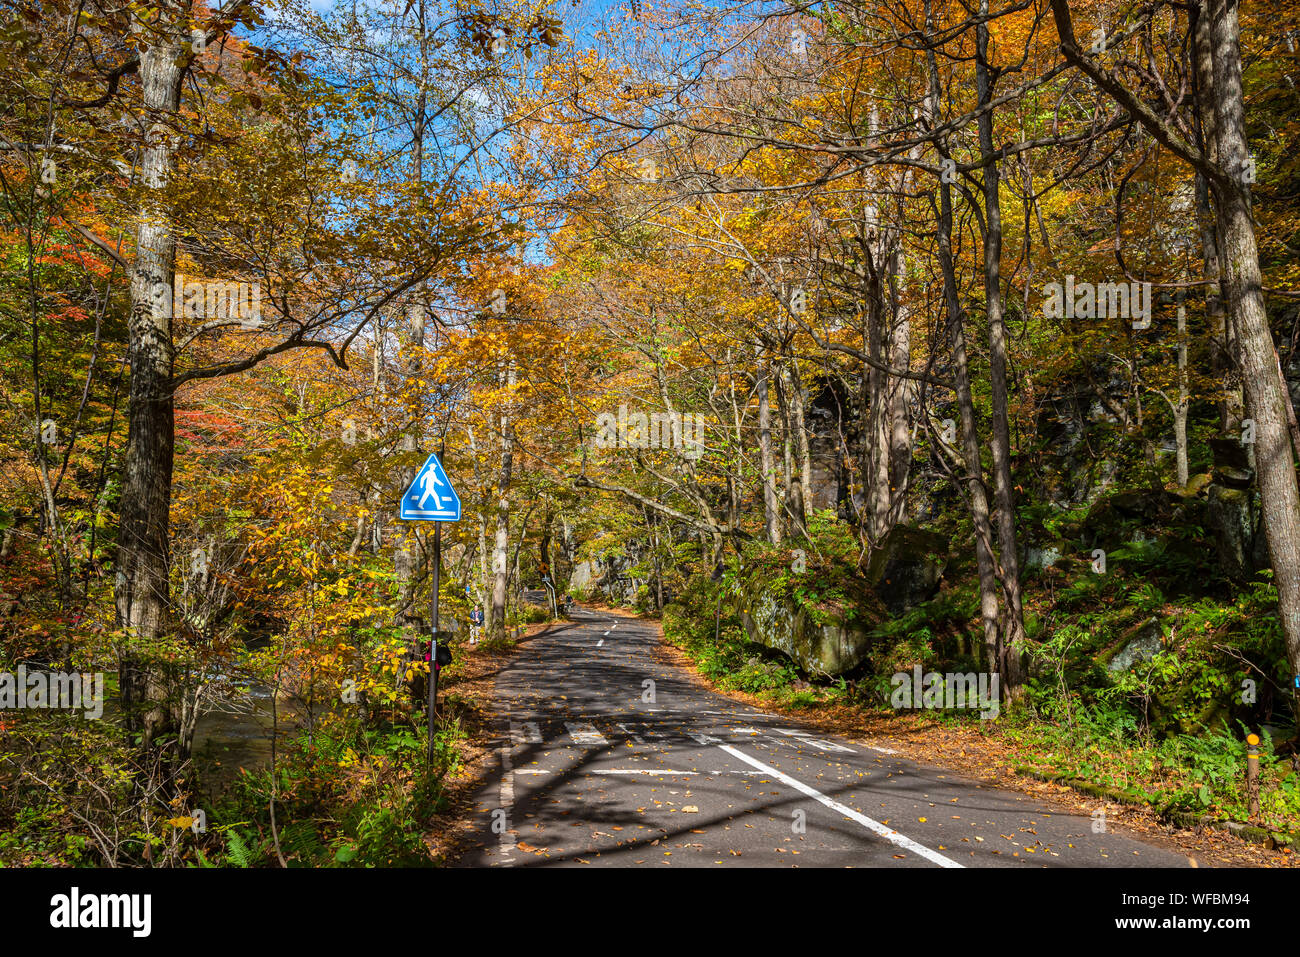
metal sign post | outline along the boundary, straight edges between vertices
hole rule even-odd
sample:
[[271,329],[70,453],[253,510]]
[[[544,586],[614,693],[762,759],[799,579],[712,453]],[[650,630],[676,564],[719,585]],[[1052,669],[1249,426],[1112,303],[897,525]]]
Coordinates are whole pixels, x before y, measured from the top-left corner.
[[553,617],[558,617],[558,613],[556,591],[549,576],[543,576],[541,580],[549,594],[552,610]]
[[459,521],[461,514],[460,500],[437,454],[431,454],[402,497],[399,513],[401,519],[409,521],[431,521],[435,523],[431,572],[431,631],[427,688],[428,742],[427,758],[431,765],[433,760],[438,674],[439,601],[441,554],[441,527],[443,522]]
[[429,761],[432,762],[434,723],[436,716],[437,686],[438,680],[438,654],[441,536],[442,523],[435,523],[431,576],[432,580],[431,615],[430,672],[428,686],[429,744]]

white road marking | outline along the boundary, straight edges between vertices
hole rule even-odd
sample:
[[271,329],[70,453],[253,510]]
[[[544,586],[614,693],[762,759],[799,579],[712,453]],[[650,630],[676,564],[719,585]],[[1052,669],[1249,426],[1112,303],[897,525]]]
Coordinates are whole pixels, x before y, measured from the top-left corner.
[[795,737],[802,743],[809,744],[822,750],[846,753],[855,753],[852,749],[827,740],[812,737],[808,732],[789,729],[776,729],[780,734]]
[[586,773],[596,774],[662,775],[671,776],[682,775],[696,775],[700,772],[692,771],[688,771],[645,769],[593,769]]
[[721,750],[782,782],[833,810],[851,819],[894,844],[945,868],[964,868],[962,864],[926,847],[879,822],[825,795],[808,785],[774,768],[715,738],[693,732],[689,735],[702,745],[715,745]]
[[631,738],[634,743],[643,745],[647,743],[639,734],[631,730],[625,724],[620,724],[616,726]]
[[513,864],[511,853],[515,846],[510,827],[510,815],[514,801],[514,794],[512,766],[510,754],[510,745],[504,743],[500,749],[503,772],[499,790],[499,796],[503,817],[501,830],[499,836],[499,847],[500,859],[493,863],[508,866]]
[[517,774],[528,774],[535,775],[553,773],[552,771],[545,769],[517,769],[512,773]]
[[851,754],[856,753],[853,749],[825,739],[806,739],[811,744],[825,751],[845,753]]
[[598,745],[608,745],[607,739],[597,731],[592,724],[584,722],[565,722],[565,726],[574,742],[579,744]]
[[542,739],[537,722],[525,722],[521,723],[511,722],[510,727],[510,732],[513,744],[516,746],[530,744],[542,744]]
[[893,754],[901,753],[896,750],[873,745],[865,745],[869,748],[880,753]]

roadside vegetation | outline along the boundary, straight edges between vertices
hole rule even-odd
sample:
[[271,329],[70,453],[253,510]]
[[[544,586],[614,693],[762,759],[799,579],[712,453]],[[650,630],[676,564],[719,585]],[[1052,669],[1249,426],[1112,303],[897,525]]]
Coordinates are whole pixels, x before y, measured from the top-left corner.
[[[970,710],[925,710],[925,722],[974,731],[1026,774],[1099,786],[1091,794],[1147,804],[1164,816],[1176,812],[1234,822],[1254,821],[1282,844],[1294,842],[1300,821],[1300,777],[1291,751],[1276,752],[1290,733],[1284,695],[1274,697],[1283,707],[1260,708],[1258,694],[1242,701],[1243,682],[1282,690],[1286,664],[1280,630],[1271,612],[1277,599],[1266,573],[1244,591],[1226,586],[1206,542],[1197,562],[1162,562],[1156,551],[1128,573],[1095,575],[1086,556],[1069,556],[1026,580],[1026,615],[1033,646],[1023,697],[991,721]],[[954,583],[904,615],[871,626],[871,651],[862,665],[833,678],[801,669],[789,656],[751,640],[740,618],[742,582],[758,576],[769,592],[816,611],[819,622],[853,620],[864,581],[844,548],[846,536],[830,522],[820,537],[800,543],[808,552],[805,571],[794,572],[791,550],[756,544],[729,560],[719,580],[696,574],[663,613],[664,637],[687,653],[702,674],[721,690],[744,692],[780,708],[816,712],[860,711],[881,734],[910,729],[891,704],[892,676],[920,666],[923,672],[962,673],[980,671],[978,592],[957,563]],[[1108,670],[1115,653],[1155,621],[1160,649],[1131,669]],[[1260,815],[1251,816],[1247,788],[1247,737],[1258,734]]]
[[[643,609],[723,687],[796,707],[894,714],[893,676],[916,669],[996,678],[999,718],[976,725],[1037,773],[1078,777],[1166,808],[1295,830],[1300,657],[1300,267],[1300,0],[1115,3],[1096,0],[560,3],[550,0],[411,2],[0,0],[0,690],[86,675],[96,690],[89,710],[41,698],[0,700],[0,864],[64,866],[376,866],[438,863],[444,812],[475,735],[472,701],[451,705],[428,764],[420,693],[436,595],[441,648],[503,650],[547,614],[524,600],[530,590]],[[404,493],[435,453],[460,502],[459,521],[404,520]],[[1260,813],[1243,805],[1245,735],[1260,736]],[[936,729],[978,719],[927,710]]]

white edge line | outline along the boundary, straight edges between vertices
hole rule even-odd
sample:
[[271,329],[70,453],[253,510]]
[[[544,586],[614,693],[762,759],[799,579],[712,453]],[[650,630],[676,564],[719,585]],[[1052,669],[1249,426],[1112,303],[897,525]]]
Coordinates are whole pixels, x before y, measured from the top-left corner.
[[694,771],[660,770],[652,769],[594,769],[585,773],[592,774],[636,774],[670,776],[692,775],[696,775],[700,772]]
[[505,825],[499,836],[499,849],[500,857],[496,863],[500,865],[513,866],[511,854],[516,842],[510,836],[510,814],[513,809],[514,799],[513,777],[514,773],[510,754],[512,745],[508,740],[503,743],[500,751],[503,773],[499,788],[501,805],[505,813],[503,824]]
[[719,749],[761,770],[828,807],[846,816],[889,841],[945,868],[964,868],[962,864],[926,847],[898,832],[825,795],[808,785],[728,745],[717,742]]

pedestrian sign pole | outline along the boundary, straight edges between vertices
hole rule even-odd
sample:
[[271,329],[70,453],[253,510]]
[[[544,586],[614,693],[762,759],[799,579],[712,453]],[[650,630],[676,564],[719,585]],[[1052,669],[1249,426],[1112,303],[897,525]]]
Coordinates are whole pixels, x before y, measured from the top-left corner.
[[427,683],[428,745],[428,762],[432,763],[433,756],[438,674],[439,600],[441,556],[441,523],[459,521],[461,514],[461,502],[437,454],[431,454],[403,495],[398,516],[405,521],[430,521],[435,523],[431,572],[431,630],[429,660],[430,669]]
[[558,609],[556,591],[549,575],[543,575],[541,580],[543,584],[548,591],[552,609],[552,613],[554,617],[558,617]]

